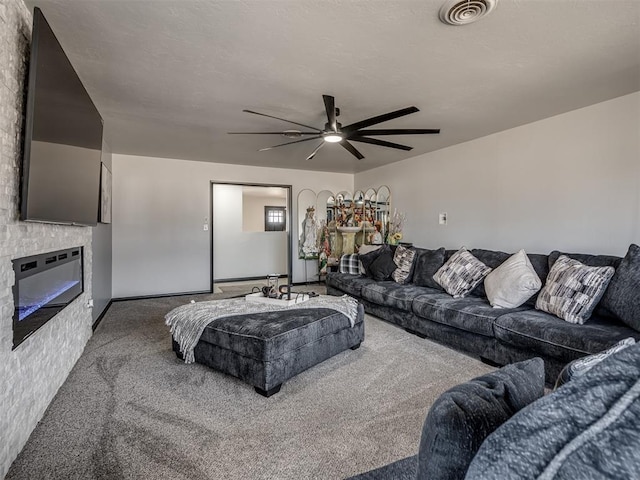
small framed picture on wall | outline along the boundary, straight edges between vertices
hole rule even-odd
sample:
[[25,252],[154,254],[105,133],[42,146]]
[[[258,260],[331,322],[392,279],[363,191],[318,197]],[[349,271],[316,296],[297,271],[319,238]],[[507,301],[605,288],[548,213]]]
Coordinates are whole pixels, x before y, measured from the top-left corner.
[[102,162],[101,167],[101,178],[100,201],[100,217],[99,221],[106,224],[110,224],[112,220],[112,175],[108,168]]

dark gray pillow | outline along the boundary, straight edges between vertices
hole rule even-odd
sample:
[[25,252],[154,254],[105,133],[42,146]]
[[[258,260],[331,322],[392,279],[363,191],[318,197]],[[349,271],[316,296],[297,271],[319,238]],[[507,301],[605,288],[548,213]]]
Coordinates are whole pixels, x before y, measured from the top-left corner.
[[539,357],[509,365],[489,374],[478,377],[466,383],[454,387],[441,395],[433,404],[424,423],[418,455],[418,480],[445,480],[464,478],[469,465],[485,438],[518,411],[543,396],[544,390],[544,363]]
[[369,267],[369,270],[373,279],[377,281],[383,281],[389,279],[394,271],[396,270],[397,266],[393,260],[393,254],[390,249],[383,252],[373,261]]
[[621,257],[606,255],[597,255],[574,253],[566,253],[555,250],[549,254],[548,259],[549,269],[551,269],[560,256],[564,255],[572,259],[579,261],[588,266],[600,267],[609,266],[616,268],[620,265]]
[[640,471],[640,457],[638,450],[640,439],[640,344],[635,344],[607,358],[583,375],[537,401],[517,414],[486,439],[468,469],[466,480],[520,480],[550,478],[557,480],[596,479],[626,479],[637,478]]
[[372,278],[373,276],[370,271],[371,264],[384,252],[389,252],[391,248],[387,245],[383,245],[383,246],[377,249],[363,255],[359,255],[359,259],[362,264],[365,271],[365,276]]
[[627,325],[640,332],[640,248],[637,244],[632,244],[616,271],[607,288],[600,303],[600,306]]
[[417,286],[423,286],[443,290],[441,286],[433,279],[433,275],[441,268],[445,261],[445,249],[443,247],[436,250],[420,249],[421,248],[416,249],[416,258],[414,261],[413,277],[412,282]]

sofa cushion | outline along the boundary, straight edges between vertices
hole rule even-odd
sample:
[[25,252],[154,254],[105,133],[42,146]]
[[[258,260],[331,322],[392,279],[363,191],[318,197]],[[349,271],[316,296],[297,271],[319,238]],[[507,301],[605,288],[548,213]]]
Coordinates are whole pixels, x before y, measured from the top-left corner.
[[[536,273],[541,280],[543,285],[545,282],[548,275],[549,270],[548,261],[548,255],[540,254],[536,254],[528,253],[527,255]],[[528,306],[535,307],[535,305],[539,292],[524,303]]]
[[506,366],[494,372],[475,378],[468,382],[454,387],[441,395],[430,408],[423,427],[418,455],[417,480],[441,480],[462,479],[484,440],[497,428],[519,411],[541,397],[544,392],[544,365],[542,359],[536,358]]
[[[246,357],[262,361],[271,361],[328,335],[351,327],[349,319],[346,315],[328,308],[305,308],[238,315],[232,315],[215,319],[205,327],[200,340],[234,352]],[[358,312],[356,323],[362,322],[364,318],[364,310]]]
[[618,266],[615,273],[604,294],[600,304],[603,309],[639,332],[640,330],[640,248],[638,245],[632,244],[629,248],[627,253]]
[[640,345],[633,345],[609,357],[586,374],[533,403],[513,416],[485,440],[468,469],[466,480],[507,480],[550,479],[563,480],[586,479],[626,479],[637,478],[640,471],[640,456],[637,449],[640,444]]
[[435,250],[416,248],[416,257],[414,263],[414,269],[412,281],[415,285],[433,288],[435,289],[442,290],[442,287],[433,279],[433,275],[441,268],[445,261],[445,250],[443,247]]
[[493,323],[497,317],[506,313],[524,310],[524,307],[513,309],[493,309],[486,299],[476,297],[454,298],[444,293],[438,294],[422,295],[415,298],[413,302],[413,312],[420,317],[442,324],[447,325],[466,331],[489,337],[494,337]]
[[337,289],[338,289],[355,297],[360,297],[363,285],[373,284],[376,281],[367,277],[356,275],[333,272],[330,272],[326,278],[326,284]]
[[394,281],[400,284],[408,283],[411,279],[416,251],[413,249],[406,248],[401,245],[396,248],[393,258],[393,260],[397,267],[392,274],[392,277]]
[[[511,255],[505,252],[482,249],[472,249],[471,252],[475,257],[491,269],[495,269],[506,261]],[[481,282],[469,293],[474,296],[486,297],[486,293],[484,287],[484,283]]]
[[544,287],[538,297],[535,308],[555,315],[571,323],[583,324],[591,315],[595,306],[602,296],[615,271],[612,266],[596,267],[588,266],[567,256],[561,255],[551,268]]
[[496,308],[516,308],[523,304],[531,297],[540,290],[542,283],[524,250],[521,250],[510,257],[499,266],[492,271],[484,280],[484,285],[487,297],[491,305]]
[[361,294],[362,298],[378,305],[393,307],[411,313],[413,300],[417,297],[432,294],[440,294],[440,291],[426,287],[419,287],[412,284],[400,285],[393,281],[384,281],[367,284],[362,287]]
[[640,333],[614,319],[594,315],[583,325],[571,324],[552,315],[538,310],[526,310],[515,313],[508,313],[497,318],[493,325],[495,336],[502,342],[531,352],[537,355],[552,357],[566,363],[585,355],[592,354],[605,350],[621,340],[628,337],[640,338]]
[[558,388],[569,381],[576,379],[583,375],[596,365],[598,364],[610,356],[636,343],[634,338],[629,337],[620,341],[608,349],[601,352],[574,360],[565,366],[557,378],[554,389]]
[[491,270],[491,269],[475,257],[463,246],[435,273],[434,279],[444,290],[455,298],[460,298],[464,297],[480,283]]
[[372,263],[384,252],[389,252],[391,248],[387,245],[384,245],[379,248],[369,251],[367,253],[359,255],[359,259],[364,269],[364,274],[369,277],[373,277],[372,276],[369,270]]
[[373,261],[368,268],[369,273],[372,278],[377,281],[383,281],[389,279],[397,267],[393,259],[394,254],[389,250],[381,252]]
[[548,256],[548,265],[550,270],[561,255],[564,255],[570,258],[578,261],[586,265],[596,267],[603,267],[610,266],[617,269],[622,259],[620,257],[607,255],[598,255],[575,253],[567,253],[554,250]]
[[[473,249],[471,252],[480,260],[488,266],[492,268],[496,268],[509,258],[509,254],[504,252],[480,249]],[[548,255],[540,254],[534,254],[528,253],[527,255],[533,268],[544,285],[544,283],[549,271],[549,264]],[[483,281],[469,294],[475,296],[486,297],[486,293]],[[539,292],[525,302],[525,305],[534,307]]]

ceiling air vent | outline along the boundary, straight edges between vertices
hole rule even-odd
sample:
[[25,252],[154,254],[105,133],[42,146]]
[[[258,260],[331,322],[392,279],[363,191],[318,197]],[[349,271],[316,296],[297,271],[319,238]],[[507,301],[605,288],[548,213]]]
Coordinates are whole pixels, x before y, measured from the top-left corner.
[[472,23],[479,20],[490,13],[496,6],[498,0],[450,0],[443,5],[439,12],[439,18],[443,23],[456,26]]

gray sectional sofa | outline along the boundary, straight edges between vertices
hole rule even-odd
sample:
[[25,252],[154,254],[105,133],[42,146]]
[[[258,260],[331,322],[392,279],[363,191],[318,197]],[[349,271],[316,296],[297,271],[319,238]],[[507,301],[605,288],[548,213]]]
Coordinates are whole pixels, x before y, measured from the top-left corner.
[[[392,280],[376,280],[367,276],[333,272],[326,277],[327,293],[331,295],[347,294],[360,300],[366,312],[403,328],[410,332],[473,355],[491,364],[504,365],[536,357],[543,357],[547,384],[553,384],[563,367],[572,360],[604,350],[621,340],[630,337],[640,340],[640,332],[630,327],[598,305],[590,319],[583,325],[569,323],[553,315],[535,309],[536,295],[517,309],[495,309],[488,303],[482,282],[465,298],[454,298],[445,292],[433,279],[433,275],[456,250],[417,248],[409,283],[399,284]],[[543,284],[551,267],[562,253],[554,250],[549,255],[527,254]],[[570,257],[590,266],[619,266],[622,259],[614,256],[575,254],[565,253]],[[495,268],[502,264],[511,254],[499,251],[472,249],[471,253],[489,267]]]

